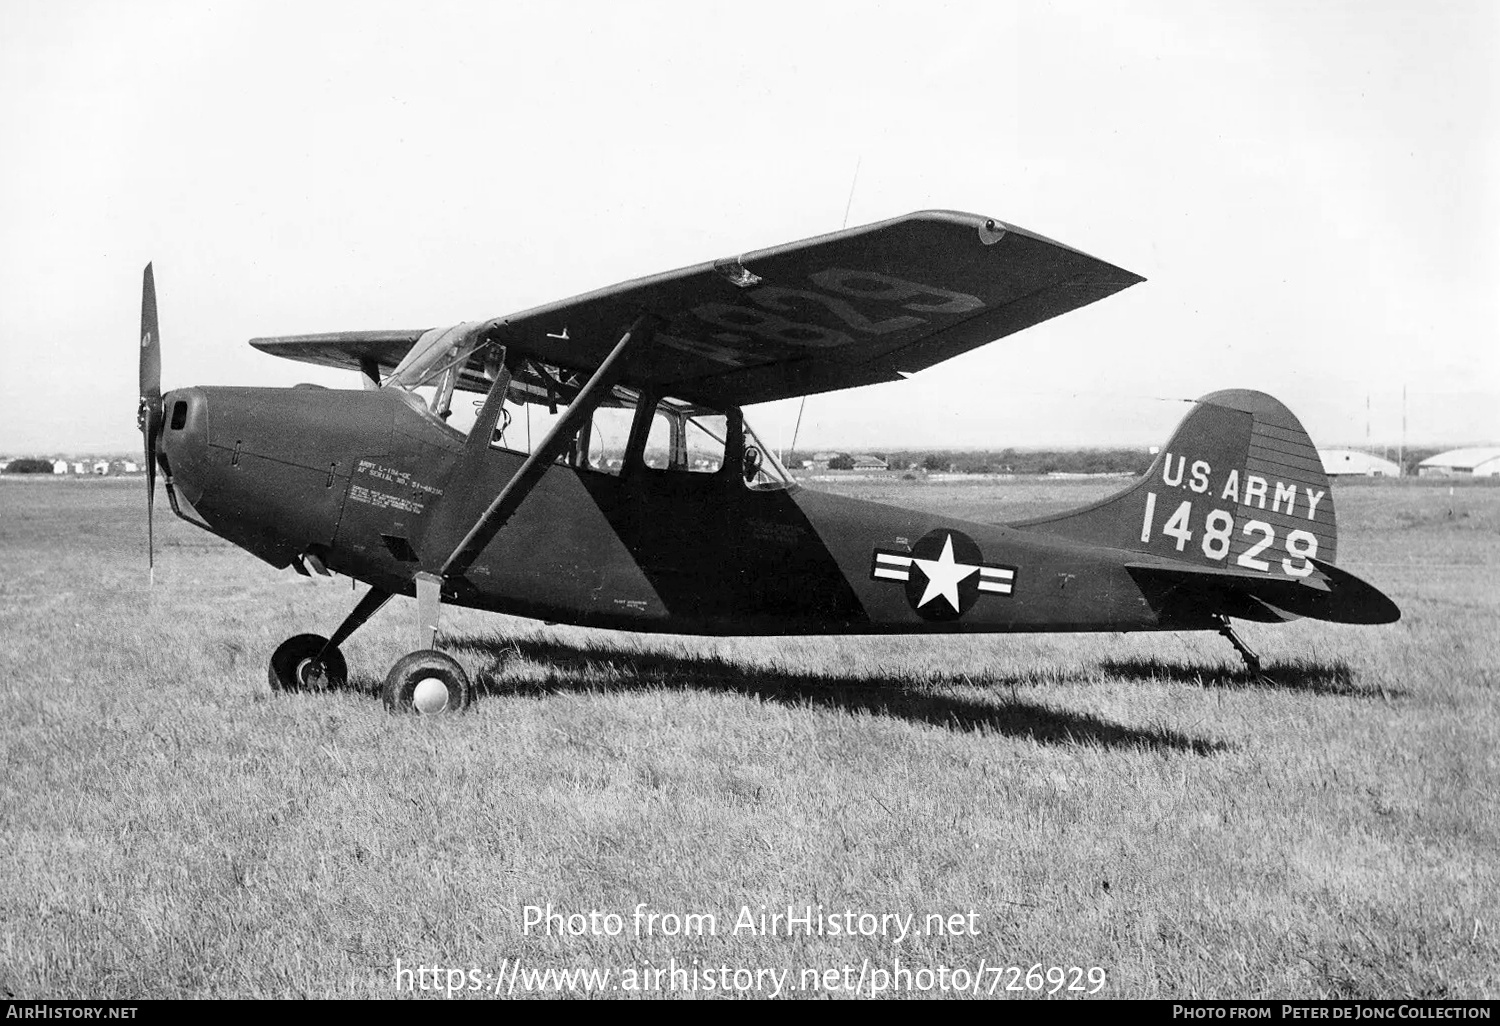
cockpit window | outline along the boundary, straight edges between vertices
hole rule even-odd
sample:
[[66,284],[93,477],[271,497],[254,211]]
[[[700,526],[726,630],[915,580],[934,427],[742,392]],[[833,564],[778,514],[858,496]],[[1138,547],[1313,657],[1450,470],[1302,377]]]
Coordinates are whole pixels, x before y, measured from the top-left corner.
[[687,417],[684,422],[685,462],[684,469],[690,473],[716,474],[724,466],[728,428],[727,418],[723,414],[703,413]]
[[626,451],[636,413],[635,397],[631,394],[628,401],[619,405],[601,406],[594,411],[588,430],[586,461],[581,465],[591,470],[616,476],[620,475],[623,468]]
[[648,469],[709,475],[718,473],[724,468],[729,436],[729,421],[726,415],[715,410],[671,398],[660,400],[653,414],[643,453],[643,460]]
[[748,488],[755,491],[777,491],[795,487],[795,482],[772,451],[763,444],[755,434],[749,424],[744,423],[744,446],[742,454],[742,474]]
[[[567,450],[557,459],[558,463],[617,476],[621,473],[639,398],[635,390],[617,385],[573,438]],[[545,398],[528,388],[519,375],[510,382],[491,445],[526,455],[539,446],[566,411],[568,403],[560,392]]]
[[[471,431],[493,385],[504,389],[504,400],[491,432],[491,446],[529,455],[539,445],[586,384],[587,375],[514,353],[510,360],[496,336],[503,324],[487,320],[425,331],[382,386],[402,390],[429,415],[462,434]],[[671,397],[657,400],[635,455],[628,453],[640,403],[640,393],[618,385],[581,428],[556,462],[583,470],[620,475],[631,461],[652,470],[711,476],[726,472],[735,463],[746,487],[760,492],[794,488],[794,481],[771,452],[733,410],[728,413]],[[455,389],[480,393],[480,397],[454,404]]]

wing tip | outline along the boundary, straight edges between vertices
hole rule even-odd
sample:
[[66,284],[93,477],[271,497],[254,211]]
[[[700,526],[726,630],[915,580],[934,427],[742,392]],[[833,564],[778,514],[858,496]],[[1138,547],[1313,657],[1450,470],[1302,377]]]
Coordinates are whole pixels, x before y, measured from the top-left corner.
[[974,230],[985,245],[992,245],[1008,233],[1084,258],[1097,266],[1091,270],[1104,282],[1118,285],[1121,289],[1146,281],[1145,277],[1104,260],[1077,248],[999,218],[958,210],[934,208],[916,211],[895,220],[937,222],[957,225]]

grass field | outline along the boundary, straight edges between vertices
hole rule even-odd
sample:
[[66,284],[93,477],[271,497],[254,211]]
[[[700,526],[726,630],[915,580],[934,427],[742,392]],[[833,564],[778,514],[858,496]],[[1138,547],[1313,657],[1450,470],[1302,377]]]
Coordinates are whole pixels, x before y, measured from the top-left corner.
[[[1102,995],[1152,997],[1492,997],[1500,993],[1500,488],[1409,481],[1339,485],[1340,563],[1390,593],[1405,615],[1392,627],[1244,626],[1277,684],[1256,683],[1217,636],[1168,634],[857,639],[709,640],[590,631],[460,611],[444,614],[450,643],[488,692],[466,716],[434,721],[390,717],[369,692],[407,645],[410,600],[397,600],[345,646],[355,686],[333,694],[272,696],[265,659],[286,635],[332,629],[354,601],[348,587],[283,574],[169,516],[159,519],[157,587],[146,588],[141,482],[0,482],[3,779],[0,783],[0,997],[391,996],[455,978],[395,974],[395,964],[473,970],[488,990],[514,968],[610,970],[610,986],[670,994],[670,969],[691,966],[702,997],[708,968],[787,971],[781,990],[808,996],[806,970],[841,970],[838,987],[895,970],[979,969],[979,993],[1027,995],[1025,978],[988,967],[1102,967]],[[839,490],[980,519],[1013,519],[1093,500],[1114,486],[1094,483],[861,484]],[[739,910],[822,904],[826,912],[960,915],[964,929],[941,936],[770,936],[732,929]],[[549,936],[524,926],[527,905],[620,914],[620,935]],[[661,936],[666,914],[715,914],[714,935]],[[924,977],[893,975],[891,992],[921,991]],[[631,914],[643,903],[655,930],[638,930]]]

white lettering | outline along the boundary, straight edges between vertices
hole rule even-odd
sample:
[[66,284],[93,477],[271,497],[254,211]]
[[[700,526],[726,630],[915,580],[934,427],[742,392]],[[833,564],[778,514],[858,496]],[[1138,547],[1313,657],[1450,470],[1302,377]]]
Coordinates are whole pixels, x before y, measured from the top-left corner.
[[1242,535],[1260,535],[1260,540],[1252,545],[1237,558],[1237,564],[1246,568],[1263,572],[1269,571],[1271,565],[1266,561],[1256,558],[1262,551],[1274,543],[1275,535],[1272,527],[1264,522],[1253,520],[1245,524],[1242,530]]
[[[1286,538],[1286,548],[1290,557],[1282,560],[1283,571],[1289,576],[1304,577],[1308,576],[1314,571],[1310,560],[1316,557],[1318,546],[1317,537],[1310,532],[1299,530],[1292,530]],[[1293,562],[1294,558],[1303,560],[1300,565]]]
[[1208,478],[1211,468],[1205,461],[1197,460],[1192,465],[1192,480],[1190,484],[1191,490],[1197,493],[1207,492],[1208,486]]
[[1178,458],[1175,480],[1171,474],[1172,454],[1167,452],[1164,459],[1162,474],[1162,478],[1165,484],[1172,487],[1180,487],[1183,481],[1186,461],[1183,455]]
[[1257,500],[1258,508],[1264,509],[1267,489],[1267,481],[1257,476],[1247,475],[1244,499],[1244,505],[1249,506],[1253,500]]
[[1176,538],[1176,550],[1180,552],[1184,550],[1185,546],[1192,538],[1192,533],[1188,526],[1191,515],[1191,502],[1185,501],[1180,504],[1177,510],[1168,520],[1162,529],[1162,533]]
[[1305,487],[1304,490],[1307,496],[1308,504],[1308,511],[1307,518],[1313,521],[1316,517],[1316,507],[1326,494],[1326,491],[1321,490],[1315,493],[1311,489]]
[[1296,485],[1286,485],[1279,481],[1276,483],[1275,496],[1273,502],[1273,512],[1280,511],[1282,502],[1286,501],[1286,514],[1293,514],[1297,495]]

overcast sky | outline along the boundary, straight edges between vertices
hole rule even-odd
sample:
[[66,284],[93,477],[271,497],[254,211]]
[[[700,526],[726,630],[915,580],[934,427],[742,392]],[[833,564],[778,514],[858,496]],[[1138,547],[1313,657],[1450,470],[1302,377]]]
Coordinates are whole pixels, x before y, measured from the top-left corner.
[[[140,268],[154,259],[161,304],[165,385],[321,383],[355,387],[354,376],[281,361],[248,348],[248,337],[281,333],[433,325],[495,316],[632,277],[835,230],[912,211],[936,206],[982,213],[1026,227],[1148,277],[1147,283],[897,383],[808,399],[800,448],[1161,443],[1191,398],[1222,387],[1257,387],[1284,399],[1320,444],[1364,442],[1379,444],[1399,440],[1404,384],[1412,443],[1500,442],[1500,5],[1487,2],[914,4],[732,3],[88,3],[6,1],[0,9],[0,332],[8,372],[0,386],[0,454],[133,449]],[[788,442],[796,401],[750,411],[768,443]]]

